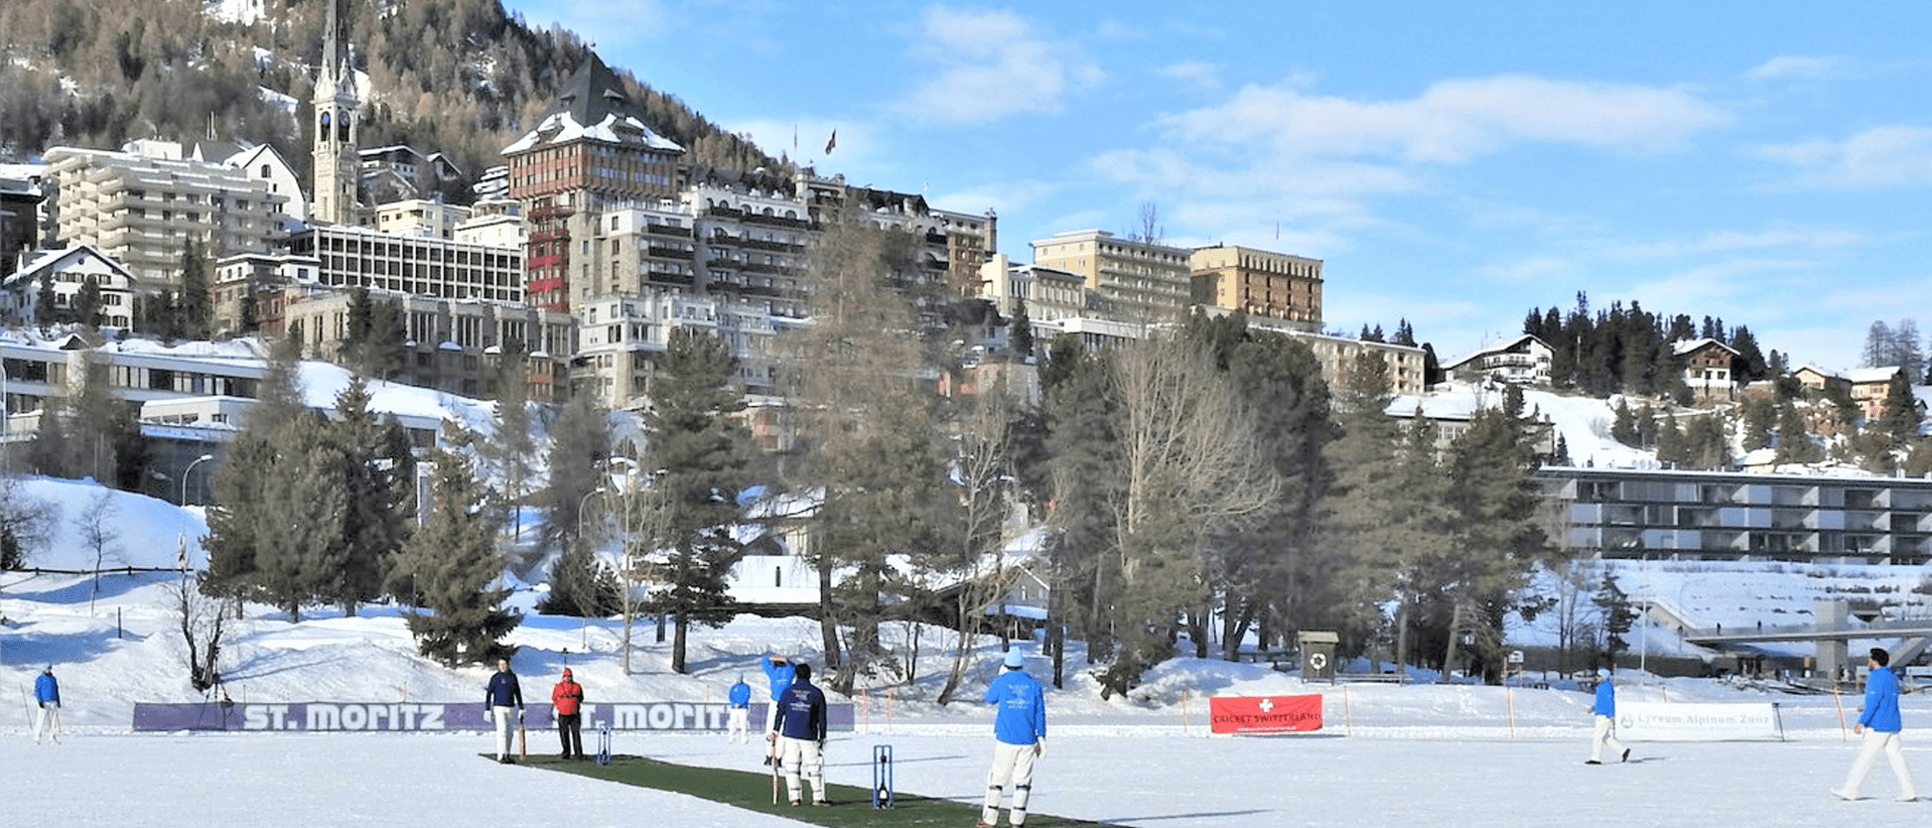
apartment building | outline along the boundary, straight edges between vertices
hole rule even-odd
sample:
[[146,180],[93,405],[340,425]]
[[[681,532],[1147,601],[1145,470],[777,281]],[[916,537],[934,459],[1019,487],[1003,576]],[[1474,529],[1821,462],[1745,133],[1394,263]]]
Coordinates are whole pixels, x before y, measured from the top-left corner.
[[182,253],[189,240],[199,243],[210,259],[238,253],[269,253],[284,235],[283,222],[290,195],[272,190],[274,182],[251,177],[246,170],[218,163],[183,160],[179,143],[140,140],[119,151],[58,147],[46,152],[49,184],[54,188],[53,223],[57,240],[64,245],[86,244],[123,263],[152,289],[179,288]]
[[1024,303],[1028,317],[1037,324],[1082,316],[1088,313],[1092,297],[1086,287],[1086,278],[1079,274],[1036,264],[1015,264],[1004,254],[996,254],[980,268],[980,296],[991,301],[1003,317],[1011,319],[1020,305]]
[[529,301],[551,310],[570,311],[572,299],[583,294],[571,282],[591,279],[595,264],[586,259],[592,239],[585,235],[601,212],[674,199],[679,190],[677,162],[684,148],[651,130],[613,72],[594,54],[566,84],[557,105],[529,132],[501,151],[508,166],[509,196],[521,202],[529,229],[526,260]]
[[1140,322],[1177,321],[1190,305],[1193,265],[1190,251],[1149,241],[1119,238],[1106,231],[1090,229],[1056,233],[1048,239],[1031,242],[1033,264],[1082,275],[1087,285],[1115,318]]
[[1910,478],[1774,475],[1664,470],[1601,469],[1564,467],[1539,469],[1535,478],[1554,509],[1555,528],[1551,534],[1572,552],[1586,557],[1703,560],[1766,560],[1823,563],[1922,565],[1932,560],[1932,480]]
[[1225,244],[1196,248],[1191,254],[1191,303],[1242,312],[1248,316],[1280,320],[1299,330],[1314,332],[1320,331],[1322,317],[1322,260],[1246,247]]
[[579,330],[574,393],[595,393],[601,405],[611,410],[638,409],[646,405],[672,331],[681,328],[700,330],[716,336],[738,361],[736,382],[753,393],[770,391],[776,381],[776,368],[770,349],[777,332],[769,314],[760,306],[723,297],[657,293],[643,295],[603,296],[586,303],[577,315]]

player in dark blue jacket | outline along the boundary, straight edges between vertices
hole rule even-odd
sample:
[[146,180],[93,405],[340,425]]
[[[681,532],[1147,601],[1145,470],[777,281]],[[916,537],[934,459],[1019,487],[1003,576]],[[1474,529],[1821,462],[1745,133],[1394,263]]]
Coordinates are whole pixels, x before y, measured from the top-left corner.
[[823,776],[823,750],[827,730],[825,698],[821,690],[810,683],[811,670],[808,663],[795,663],[793,680],[785,690],[778,704],[777,723],[778,739],[777,743],[778,759],[785,773],[790,804],[796,806],[802,803],[801,774],[809,779],[814,796],[813,805],[829,805]]
[[499,659],[497,672],[493,674],[486,687],[485,713],[495,716],[497,736],[497,760],[502,763],[515,762],[511,755],[510,726],[512,714],[521,722],[524,703],[517,676],[511,669],[507,659]]

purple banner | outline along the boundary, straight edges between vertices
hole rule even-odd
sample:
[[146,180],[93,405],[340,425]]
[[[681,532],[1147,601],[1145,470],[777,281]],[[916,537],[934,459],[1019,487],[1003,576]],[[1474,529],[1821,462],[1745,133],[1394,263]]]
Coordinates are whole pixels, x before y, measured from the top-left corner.
[[[495,729],[481,703],[387,703],[301,702],[280,704],[254,703],[135,704],[133,726],[134,731],[218,730],[223,731],[485,731]],[[641,702],[585,705],[584,729],[594,730],[607,721],[615,731],[724,731],[728,721],[728,705],[721,703]],[[855,711],[851,703],[827,704],[828,731],[854,731]],[[554,725],[554,708],[547,704],[527,704],[524,723],[530,729],[551,729]],[[765,718],[764,704],[750,705],[752,727],[760,727]]]

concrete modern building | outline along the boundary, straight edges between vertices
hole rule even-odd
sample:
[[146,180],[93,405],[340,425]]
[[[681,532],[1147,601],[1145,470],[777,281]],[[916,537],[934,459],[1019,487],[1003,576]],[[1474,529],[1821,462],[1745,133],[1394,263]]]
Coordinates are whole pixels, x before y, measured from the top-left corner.
[[1280,320],[1300,330],[1315,332],[1320,330],[1322,318],[1322,260],[1234,245],[1216,245],[1194,249],[1191,255],[1191,301],[1195,304],[1242,312],[1249,316]]
[[313,259],[318,267],[313,280],[324,287],[361,288],[435,298],[475,300],[519,304],[524,303],[522,249],[467,243],[448,239],[384,233],[365,228],[337,225],[317,225],[289,239],[288,250],[293,256]]
[[1932,480],[1877,477],[1770,475],[1660,470],[1564,468],[1541,468],[1535,476],[1555,511],[1553,536],[1574,553],[1587,557],[1704,560],[1774,560],[1799,562],[1922,565],[1932,560]]
[[253,178],[244,170],[224,164],[183,160],[179,143],[139,140],[119,152],[63,147],[46,152],[49,180],[55,189],[53,213],[56,240],[63,245],[87,244],[116,259],[157,290],[179,286],[182,252],[190,239],[199,243],[210,260],[237,253],[268,253],[283,236],[283,222],[291,195],[274,191],[272,182]]
[[1048,239],[1031,242],[1033,264],[1079,274],[1086,279],[1086,285],[1106,306],[1105,315],[1128,321],[1153,323],[1179,320],[1190,304],[1193,265],[1190,251],[1153,242],[1119,238],[1106,231],[1091,229],[1057,233]]

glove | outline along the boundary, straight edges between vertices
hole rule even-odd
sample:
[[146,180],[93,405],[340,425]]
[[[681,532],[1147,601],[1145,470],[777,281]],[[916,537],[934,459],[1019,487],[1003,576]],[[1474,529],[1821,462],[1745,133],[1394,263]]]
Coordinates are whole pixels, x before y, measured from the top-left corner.
[[1040,737],[1035,744],[1035,751],[1036,757],[1043,757],[1046,751],[1046,744],[1043,737]]
[[819,738],[821,739],[816,740],[816,746],[818,750],[822,753],[825,747],[826,741],[824,738]]
[[517,715],[517,720],[520,725],[524,723],[524,717],[525,713],[523,708],[518,708]]

